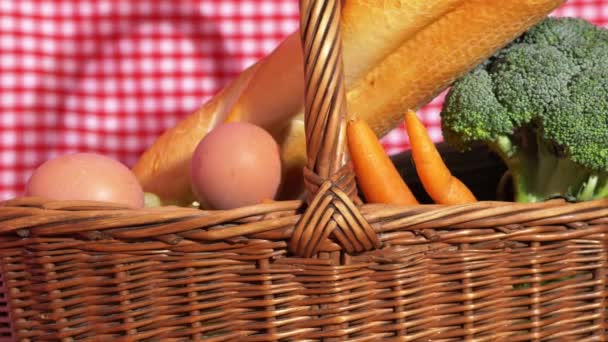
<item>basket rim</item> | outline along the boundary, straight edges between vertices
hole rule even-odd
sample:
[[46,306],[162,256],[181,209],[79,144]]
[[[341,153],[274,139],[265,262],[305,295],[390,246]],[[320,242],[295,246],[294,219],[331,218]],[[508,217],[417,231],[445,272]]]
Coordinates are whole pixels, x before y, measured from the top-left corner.
[[[157,238],[168,234],[183,235],[200,242],[215,242],[238,238],[253,238],[270,235],[274,231],[285,231],[275,237],[283,237],[291,231],[306,209],[306,202],[298,200],[263,203],[227,210],[203,210],[195,208],[168,206],[134,209],[112,203],[84,201],[58,201],[35,197],[19,197],[0,202],[0,234],[24,237],[64,237],[68,235],[97,232],[102,234],[95,237],[129,241],[150,238]],[[608,215],[608,198],[582,202],[567,202],[561,198],[537,203],[522,203],[503,201],[482,201],[459,205],[436,204],[419,204],[414,206],[375,204],[362,204],[357,207],[376,233],[381,234],[408,231],[420,232],[425,230],[446,229],[482,230],[499,226],[519,225],[527,227],[585,222],[593,223]]]

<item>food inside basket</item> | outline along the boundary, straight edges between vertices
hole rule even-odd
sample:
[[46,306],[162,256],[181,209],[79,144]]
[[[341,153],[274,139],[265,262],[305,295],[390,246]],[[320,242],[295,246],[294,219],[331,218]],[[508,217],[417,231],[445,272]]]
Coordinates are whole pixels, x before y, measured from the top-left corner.
[[576,202],[608,197],[608,30],[597,27],[581,19],[565,18],[548,18],[511,43],[454,84],[447,96],[441,116],[445,140],[453,146],[464,149],[473,142],[485,143],[502,158],[509,169],[514,188],[515,200],[519,202],[537,202],[559,196]]
[[30,177],[24,194],[28,196],[43,197],[58,200],[87,200],[109,202],[140,209],[145,203],[145,194],[137,178],[125,165],[109,157],[92,153],[76,153],[64,155],[48,160],[37,168]]
[[281,170],[280,149],[274,138],[263,129],[258,126],[241,122],[233,122],[218,126],[202,139],[193,153],[190,172],[193,192],[201,205],[206,208],[212,208],[218,210],[235,208],[259,203],[265,199],[271,199],[276,197],[281,181]]
[[[506,173],[507,167],[498,155],[483,144],[475,144],[465,151],[461,151],[449,145],[445,142],[435,144],[443,161],[453,176],[466,185],[474,194],[479,201],[486,201],[499,200],[512,201],[513,197]],[[391,156],[391,160],[402,178],[407,181],[407,185],[420,204],[434,204],[433,199],[428,195],[421,182],[412,159],[411,150],[407,150],[401,153]]]
[[[597,27],[581,19],[565,18],[547,18],[503,48],[453,84],[447,95],[441,115],[443,133],[447,143],[461,151],[465,150],[473,143],[482,143],[499,156],[508,169],[508,181],[512,187],[513,200],[520,202],[539,202],[558,197],[573,201],[586,201],[608,197],[608,30]],[[454,204],[475,201],[467,187],[446,168],[414,114],[411,110],[406,116],[406,126],[412,146],[412,157],[422,185],[435,203]],[[360,178],[386,178],[378,168],[370,168],[370,172],[359,170]],[[379,202],[391,203],[391,199],[386,197]],[[409,195],[409,189],[397,191]],[[501,189],[504,193],[504,182],[500,182]]]
[[[523,202],[545,201],[557,197],[572,201],[585,201],[608,197],[608,31],[580,19],[564,18],[546,18],[522,34],[510,40],[461,74],[452,69],[455,76],[441,112],[441,122],[445,143],[433,144],[416,113],[403,103],[400,120],[393,120],[393,112],[375,117],[352,116],[347,123],[348,149],[361,195],[365,202],[415,205],[427,203],[460,204],[483,200],[503,200]],[[188,118],[160,138],[143,156],[132,172],[141,184],[137,200],[149,206],[197,204],[206,209],[228,209],[280,199],[300,199],[303,181],[301,171],[307,160],[298,145],[303,138],[303,119],[290,115],[273,117],[271,125],[263,120],[270,117],[248,117],[243,108],[244,94],[251,91],[247,85],[260,83],[259,73],[264,63],[243,73],[243,78],[228,87],[207,105],[203,111]],[[390,158],[382,149],[379,138],[388,120],[394,126],[404,122],[412,150]],[[284,57],[296,45],[288,39],[278,53]],[[186,140],[197,142],[193,148],[178,145]],[[81,199],[96,199],[85,192],[78,193]],[[68,177],[65,189],[77,189]],[[418,83],[412,79],[408,88],[418,88]],[[42,188],[36,195],[53,195]],[[438,80],[433,91],[443,90]],[[114,170],[108,168],[106,176],[114,175]],[[201,115],[208,121],[195,121]]]
[[[458,77],[470,70],[562,4],[564,0],[512,0],[490,1],[464,0],[402,1],[367,1],[354,0],[343,2],[341,19],[344,73],[344,83],[349,114],[365,120],[378,136],[383,136],[402,122],[404,113],[409,109],[417,109],[430,101]],[[194,200],[188,175],[189,163],[193,152],[202,137],[227,120],[253,123],[267,130],[277,141],[281,148],[283,179],[278,199],[291,199],[300,197],[305,189],[301,171],[307,162],[306,135],[304,131],[304,63],[299,30],[291,35],[269,55],[243,72],[224,89],[194,113],[163,134],[141,157],[133,169],[146,191],[157,193],[164,203],[186,205]]]

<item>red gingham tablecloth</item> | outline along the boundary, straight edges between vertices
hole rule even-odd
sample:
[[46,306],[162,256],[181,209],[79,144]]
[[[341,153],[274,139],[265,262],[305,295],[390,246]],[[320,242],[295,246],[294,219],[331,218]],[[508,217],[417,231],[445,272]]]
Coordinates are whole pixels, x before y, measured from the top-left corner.
[[[246,67],[273,50],[278,43],[298,27],[298,0],[0,0],[0,200],[20,195],[33,169],[46,160],[59,154],[78,151],[99,152],[115,158],[130,166],[161,132],[192,112]],[[608,25],[608,1],[570,0],[553,15],[582,17],[602,26]],[[442,101],[442,94],[420,112],[434,140],[442,141],[438,114]],[[402,128],[397,128],[382,140],[389,154],[396,153],[408,148],[408,143]]]

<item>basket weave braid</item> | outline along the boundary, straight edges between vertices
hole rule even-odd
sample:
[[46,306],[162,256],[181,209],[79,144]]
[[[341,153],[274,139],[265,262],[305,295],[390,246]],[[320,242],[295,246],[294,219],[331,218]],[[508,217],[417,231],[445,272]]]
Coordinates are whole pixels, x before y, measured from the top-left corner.
[[345,91],[343,79],[342,50],[340,30],[341,7],[339,1],[301,1],[301,34],[304,57],[305,73],[305,125],[308,159],[304,172],[310,206],[297,224],[288,248],[294,253],[303,257],[311,257],[317,253],[322,242],[332,236],[344,250],[350,253],[368,251],[379,247],[379,241],[375,232],[359,212],[355,204],[362,204],[357,195],[357,189],[352,166],[349,160],[346,146],[345,127],[347,120]]

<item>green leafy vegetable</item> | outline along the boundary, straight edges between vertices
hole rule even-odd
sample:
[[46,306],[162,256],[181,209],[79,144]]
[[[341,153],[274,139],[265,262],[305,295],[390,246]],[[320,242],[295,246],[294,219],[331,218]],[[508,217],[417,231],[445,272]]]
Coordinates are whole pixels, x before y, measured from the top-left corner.
[[484,142],[502,157],[511,172],[516,202],[538,202],[559,196],[576,202],[608,197],[608,31],[581,19],[569,18],[547,18],[497,53],[475,69],[454,83],[448,94],[441,114],[443,135],[447,143],[461,150],[467,150],[473,143]]

